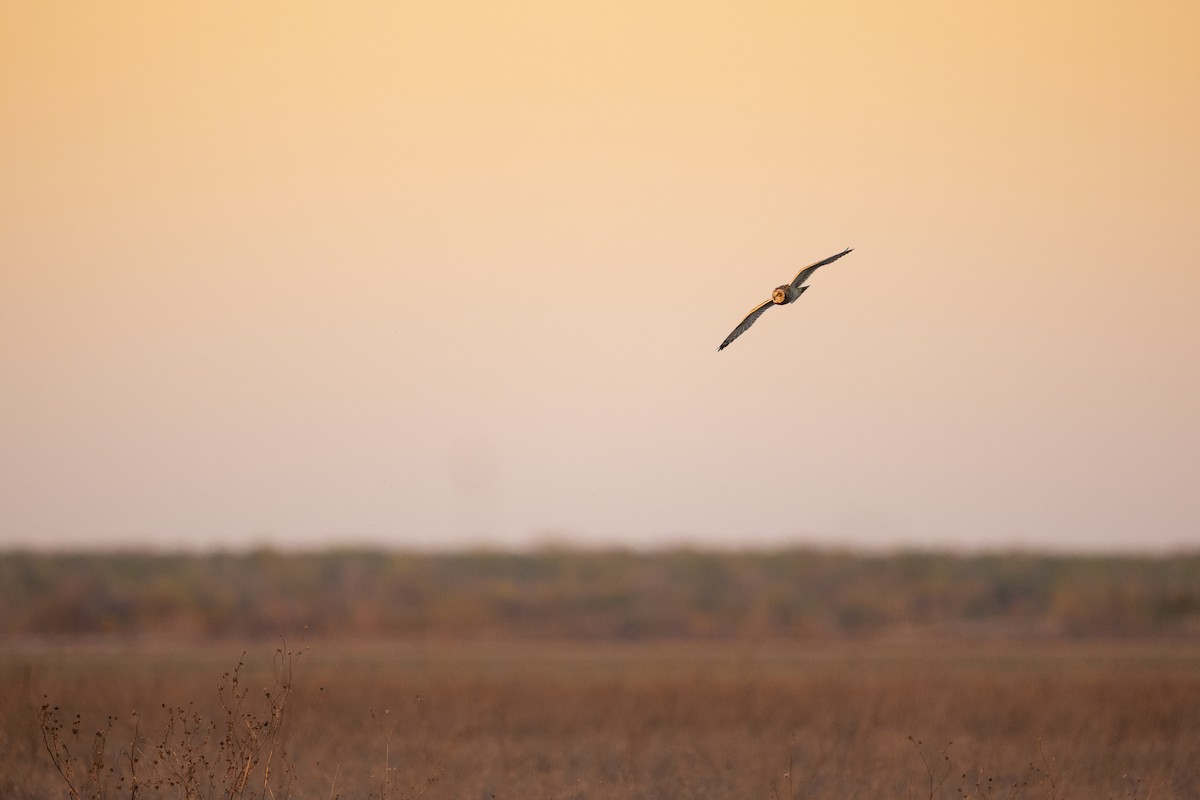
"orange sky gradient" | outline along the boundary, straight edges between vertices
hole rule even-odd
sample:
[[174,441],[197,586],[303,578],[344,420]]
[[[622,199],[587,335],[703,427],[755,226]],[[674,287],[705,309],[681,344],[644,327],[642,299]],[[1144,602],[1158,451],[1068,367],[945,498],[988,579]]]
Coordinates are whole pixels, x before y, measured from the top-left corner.
[[[7,3],[0,21],[0,546],[303,547],[356,543],[425,547],[522,546],[551,540],[591,545],[768,544],[1159,551],[1200,547],[1200,25],[1196,3],[797,3],[547,2],[514,3]],[[723,353],[715,348],[744,314],[805,264],[851,246],[855,253],[817,272],[800,302],[768,314]]]

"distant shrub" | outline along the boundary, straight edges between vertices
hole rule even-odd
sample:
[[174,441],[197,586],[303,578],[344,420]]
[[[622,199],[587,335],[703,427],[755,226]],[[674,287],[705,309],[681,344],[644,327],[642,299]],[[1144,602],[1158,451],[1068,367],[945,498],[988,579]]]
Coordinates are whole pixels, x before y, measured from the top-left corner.
[[643,553],[620,550],[576,551],[561,548],[529,553],[486,551],[436,554],[359,550],[288,554],[264,550],[242,555],[60,554],[9,553],[0,555],[0,636],[167,636],[196,639],[261,637],[304,628],[325,636],[386,638],[510,636],[547,639],[752,639],[875,634],[893,630],[1073,637],[1191,636],[1200,634],[1200,554],[1153,557],[1050,556],[1018,553],[965,556],[925,552],[873,555],[801,549],[736,552],[673,550]]

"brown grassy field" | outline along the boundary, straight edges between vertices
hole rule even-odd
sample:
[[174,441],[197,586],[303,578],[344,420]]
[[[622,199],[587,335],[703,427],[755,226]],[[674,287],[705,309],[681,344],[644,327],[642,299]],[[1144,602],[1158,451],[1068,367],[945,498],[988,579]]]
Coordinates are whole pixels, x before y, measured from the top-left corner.
[[1088,644],[914,643],[557,645],[509,643],[366,645],[313,641],[301,648],[258,644],[242,647],[9,647],[0,657],[0,798],[71,797],[67,776],[82,797],[200,797],[597,798],[1188,798],[1200,797],[1200,644]]

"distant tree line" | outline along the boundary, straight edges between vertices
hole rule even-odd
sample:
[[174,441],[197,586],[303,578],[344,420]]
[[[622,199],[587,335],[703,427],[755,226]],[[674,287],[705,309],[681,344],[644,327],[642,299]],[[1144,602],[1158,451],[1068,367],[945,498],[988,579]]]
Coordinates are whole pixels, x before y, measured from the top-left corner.
[[1162,557],[1069,556],[1028,554],[955,555],[923,551],[880,555],[806,549],[730,552],[683,549],[656,551],[550,549],[527,553],[485,551],[435,554],[357,549],[289,554],[270,550],[202,555],[137,553],[48,554],[27,552],[0,553],[0,637],[159,636],[194,639],[262,637],[308,630],[313,636],[381,639],[510,637],[593,640],[802,638],[906,633],[1071,637],[1200,636],[1200,552]]

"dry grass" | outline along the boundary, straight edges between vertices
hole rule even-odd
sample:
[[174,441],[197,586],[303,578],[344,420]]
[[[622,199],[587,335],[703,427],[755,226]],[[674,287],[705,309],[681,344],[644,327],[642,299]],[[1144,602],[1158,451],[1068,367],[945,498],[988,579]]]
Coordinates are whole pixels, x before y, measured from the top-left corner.
[[1200,795],[1200,647],[1179,645],[969,646],[964,644],[688,645],[562,645],[478,644],[354,647],[317,642],[297,656],[253,644],[239,670],[242,649],[32,648],[0,655],[0,798],[84,797],[507,798],[996,798],[1182,798]]

